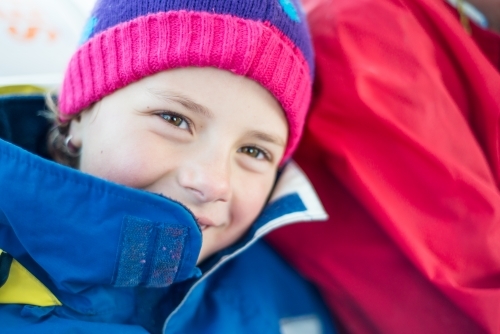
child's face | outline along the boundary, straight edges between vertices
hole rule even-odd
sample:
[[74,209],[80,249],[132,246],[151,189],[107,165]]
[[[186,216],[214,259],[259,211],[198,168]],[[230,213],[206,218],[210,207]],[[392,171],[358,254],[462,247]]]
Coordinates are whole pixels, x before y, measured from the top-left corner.
[[72,144],[81,148],[80,170],[114,182],[164,195],[182,203],[190,209],[196,217],[202,229],[203,241],[199,262],[236,241],[247,229],[255,219],[263,207],[275,180],[277,169],[284,152],[288,134],[287,121],[279,104],[269,92],[252,80],[213,68],[183,68],[162,72],[145,78],[111,94],[83,113],[71,123]]

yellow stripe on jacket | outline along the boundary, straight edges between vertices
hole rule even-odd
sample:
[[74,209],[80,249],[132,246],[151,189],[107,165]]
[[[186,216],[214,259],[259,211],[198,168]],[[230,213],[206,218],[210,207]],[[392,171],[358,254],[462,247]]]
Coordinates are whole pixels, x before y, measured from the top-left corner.
[[[17,261],[13,258],[10,268],[9,275],[5,284],[0,287],[0,304],[24,304],[38,306],[59,306],[63,304],[53,295],[53,293],[46,287],[34,276]],[[0,248],[0,254],[4,253]]]

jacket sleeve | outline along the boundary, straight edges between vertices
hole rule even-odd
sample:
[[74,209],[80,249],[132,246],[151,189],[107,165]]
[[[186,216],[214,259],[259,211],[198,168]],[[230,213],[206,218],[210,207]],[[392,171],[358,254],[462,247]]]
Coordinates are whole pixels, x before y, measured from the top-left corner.
[[40,158],[0,140],[0,249],[7,251],[48,287],[54,286],[65,291],[75,292],[93,285],[110,285],[122,287],[146,286],[161,287],[196,276],[198,272],[196,263],[201,243],[201,234],[191,214],[179,204],[156,195],[110,183]]
[[[454,324],[464,325],[455,332],[496,332],[500,326],[498,315],[500,308],[500,204],[498,160],[499,75],[464,32],[450,10],[440,1],[359,1],[305,1],[311,11],[309,16],[316,53],[317,67],[316,90],[304,140],[295,158],[312,180],[330,215],[330,227],[298,226],[276,232],[270,240],[308,276],[323,288],[323,294],[352,332],[404,332],[411,328],[413,332],[441,332]],[[293,242],[299,237],[313,244],[302,247]]]

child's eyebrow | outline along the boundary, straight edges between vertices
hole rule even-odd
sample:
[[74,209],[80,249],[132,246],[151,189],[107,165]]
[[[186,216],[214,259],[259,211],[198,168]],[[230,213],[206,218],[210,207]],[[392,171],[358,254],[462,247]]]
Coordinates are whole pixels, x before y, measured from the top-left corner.
[[148,92],[157,98],[169,102],[176,102],[193,111],[201,114],[207,117],[212,118],[213,114],[208,108],[202,105],[195,102],[189,98],[185,96],[180,93],[173,91],[160,91],[149,89]]
[[282,139],[276,136],[271,135],[263,132],[257,131],[251,131],[250,134],[250,136],[257,138],[264,141],[284,147],[287,144]]

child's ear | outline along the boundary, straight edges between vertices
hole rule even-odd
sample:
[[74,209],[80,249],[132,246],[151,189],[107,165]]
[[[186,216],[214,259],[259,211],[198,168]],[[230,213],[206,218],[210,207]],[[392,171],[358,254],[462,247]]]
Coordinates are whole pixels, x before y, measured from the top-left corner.
[[71,144],[76,148],[81,148],[82,144],[83,133],[84,127],[84,123],[82,120],[81,114],[79,114],[79,115],[73,118],[70,122],[69,126],[68,137],[72,136],[71,137]]

